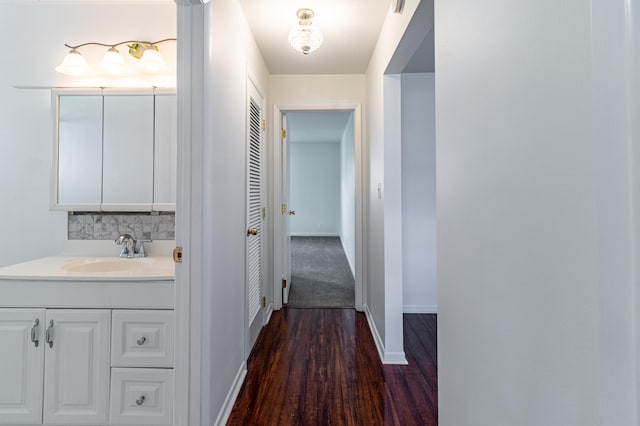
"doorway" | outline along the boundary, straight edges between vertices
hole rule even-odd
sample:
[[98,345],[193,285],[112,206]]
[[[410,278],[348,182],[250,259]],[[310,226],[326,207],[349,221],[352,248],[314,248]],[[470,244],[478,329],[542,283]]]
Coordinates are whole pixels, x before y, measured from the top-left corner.
[[286,302],[289,307],[355,307],[355,281],[354,277],[355,249],[355,189],[354,128],[353,111],[328,110],[324,111],[286,111],[288,162],[282,165],[288,169],[286,176],[291,214],[289,218],[289,253],[284,253],[288,258],[291,271],[289,292]]
[[[274,122],[279,123],[274,135],[274,163],[274,197],[276,208],[274,226],[274,276],[276,284],[274,291],[274,310],[293,302],[290,306],[307,307],[353,307],[362,311],[362,221],[356,219],[362,216],[361,127],[361,105],[293,106],[280,107],[276,104]],[[297,279],[298,287],[293,293],[294,299],[290,301],[289,295]],[[299,299],[296,290],[311,289]],[[334,128],[332,137],[325,135],[330,128]],[[345,278],[349,278],[352,282],[344,286]],[[326,262],[320,260],[325,256]]]

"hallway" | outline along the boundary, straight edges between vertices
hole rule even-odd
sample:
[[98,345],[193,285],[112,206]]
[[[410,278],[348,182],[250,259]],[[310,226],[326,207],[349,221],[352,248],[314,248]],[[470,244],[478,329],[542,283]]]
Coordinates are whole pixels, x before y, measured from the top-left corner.
[[312,307],[348,307],[353,308],[355,304],[355,282],[339,237],[309,237],[291,236],[291,288],[287,307],[293,308]]
[[404,316],[405,350],[409,365],[405,366],[381,364],[364,314],[348,309],[287,309],[273,313],[271,320],[263,330],[248,361],[248,373],[227,424],[236,425],[437,425],[437,384],[436,315],[408,314]]

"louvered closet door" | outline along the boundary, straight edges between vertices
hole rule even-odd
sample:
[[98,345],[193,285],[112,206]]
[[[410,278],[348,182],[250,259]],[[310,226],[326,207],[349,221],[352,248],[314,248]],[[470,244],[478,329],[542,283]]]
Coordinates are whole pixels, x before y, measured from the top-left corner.
[[261,314],[262,306],[263,254],[263,219],[262,215],[263,199],[262,165],[263,161],[263,98],[250,80],[249,83],[248,111],[247,170],[247,231],[246,256],[247,268],[246,272],[247,288],[246,292],[248,323],[248,332],[247,353],[249,353],[262,326],[263,319]]

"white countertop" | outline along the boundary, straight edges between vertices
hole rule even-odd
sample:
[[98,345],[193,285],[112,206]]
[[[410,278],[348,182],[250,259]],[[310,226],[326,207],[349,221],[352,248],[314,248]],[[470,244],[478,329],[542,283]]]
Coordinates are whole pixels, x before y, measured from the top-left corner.
[[143,258],[126,259],[115,256],[108,257],[76,256],[50,256],[0,268],[0,280],[75,281],[157,281],[174,280],[175,274],[175,265],[171,256],[151,256]]

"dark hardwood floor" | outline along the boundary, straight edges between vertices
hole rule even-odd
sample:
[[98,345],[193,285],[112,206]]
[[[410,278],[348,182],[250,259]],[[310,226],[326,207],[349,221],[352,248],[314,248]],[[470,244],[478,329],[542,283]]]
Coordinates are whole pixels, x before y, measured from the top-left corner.
[[262,330],[248,362],[248,372],[227,424],[238,425],[437,425],[437,388],[436,315],[404,314],[405,352],[410,365],[402,366],[381,364],[365,315],[352,309],[287,309],[274,312],[268,325]]

